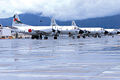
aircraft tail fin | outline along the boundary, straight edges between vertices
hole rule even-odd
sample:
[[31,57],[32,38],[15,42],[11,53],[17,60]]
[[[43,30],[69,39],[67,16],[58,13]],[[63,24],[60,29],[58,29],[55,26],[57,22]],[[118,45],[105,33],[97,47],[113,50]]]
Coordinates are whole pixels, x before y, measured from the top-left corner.
[[20,20],[18,15],[16,13],[13,17],[13,21],[12,26],[18,25],[17,26],[22,24],[22,22]]
[[77,26],[75,22],[76,21],[72,21],[72,26]]
[[57,24],[54,18],[52,18],[51,21],[51,26],[57,26]]

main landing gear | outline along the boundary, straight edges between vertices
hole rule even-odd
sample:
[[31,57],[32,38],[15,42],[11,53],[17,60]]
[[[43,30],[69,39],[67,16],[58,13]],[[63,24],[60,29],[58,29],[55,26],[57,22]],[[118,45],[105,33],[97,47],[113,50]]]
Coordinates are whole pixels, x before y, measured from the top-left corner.
[[45,35],[44,40],[47,40],[49,38],[46,36]]
[[30,38],[35,39],[39,39],[39,36],[37,35],[32,35],[32,37]]
[[[41,34],[39,35],[32,35],[31,39],[38,39],[42,40],[43,39],[43,35]],[[48,38],[49,37],[45,35],[44,38],[44,40],[47,40]]]
[[54,39],[57,39],[57,36],[59,35],[55,34],[54,37]]

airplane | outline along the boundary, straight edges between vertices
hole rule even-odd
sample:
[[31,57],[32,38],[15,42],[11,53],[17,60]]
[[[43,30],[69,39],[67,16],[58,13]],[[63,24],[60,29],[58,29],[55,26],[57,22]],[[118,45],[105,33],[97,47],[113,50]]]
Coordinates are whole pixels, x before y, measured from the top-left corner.
[[89,37],[91,36],[92,37],[96,37],[94,38],[98,37],[101,38],[101,36],[108,35],[110,33],[108,31],[103,28],[99,27],[91,27],[87,28],[89,27],[85,28],[82,28],[80,27],[81,30],[85,31],[85,35]]
[[120,34],[120,30],[118,29],[105,29],[108,33],[108,35],[111,35]]
[[[18,15],[16,13],[13,17],[13,21],[12,26],[14,32],[19,33],[17,32],[22,33],[32,35],[32,39],[42,39],[44,35],[44,39],[48,39],[48,36],[52,36],[50,35],[54,34],[54,29],[55,31],[54,27],[50,26],[34,26],[23,24],[20,20]],[[51,24],[53,24],[52,22]]]
[[72,21],[72,25],[70,26],[60,26],[57,24],[56,23],[55,19],[52,19],[52,23],[51,26],[53,26],[54,32],[55,30],[57,34],[60,35],[68,35],[70,37],[74,37],[74,35],[77,35],[85,33],[85,32],[78,27],[75,22],[76,21]]
[[103,28],[99,27],[93,27],[95,28],[90,27],[92,28],[81,28],[79,29],[88,31],[92,34],[93,34],[100,33],[98,34],[104,33],[105,30]]

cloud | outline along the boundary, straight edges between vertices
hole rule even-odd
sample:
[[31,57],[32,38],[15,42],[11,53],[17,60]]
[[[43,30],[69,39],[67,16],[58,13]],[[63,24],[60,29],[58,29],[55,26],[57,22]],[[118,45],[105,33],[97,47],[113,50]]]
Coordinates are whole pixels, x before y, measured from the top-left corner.
[[83,19],[92,18],[108,16],[115,15],[120,13],[120,8],[119,3],[120,5],[120,0],[0,0],[0,6],[1,4],[0,13],[0,18],[5,18],[13,16],[14,13],[20,13],[18,14],[25,13],[31,13],[35,14],[42,13],[42,17],[43,16],[55,17],[56,19],[63,20],[76,20],[80,19],[79,20]]

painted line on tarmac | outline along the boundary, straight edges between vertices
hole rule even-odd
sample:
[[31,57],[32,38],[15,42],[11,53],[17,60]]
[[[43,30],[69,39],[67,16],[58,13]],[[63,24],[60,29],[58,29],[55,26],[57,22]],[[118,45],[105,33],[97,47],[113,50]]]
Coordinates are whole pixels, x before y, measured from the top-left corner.
[[18,74],[20,73],[16,74],[2,74],[4,73],[0,74],[0,76],[8,76],[6,77],[11,76],[16,77],[14,76],[19,77],[28,77],[41,78],[49,78],[47,77],[54,78],[60,78],[58,79],[63,78],[98,78],[111,79],[120,79],[120,77],[116,77],[112,76],[114,77],[108,76],[86,76],[72,75],[56,75],[52,74],[54,75],[50,75],[36,74]]

